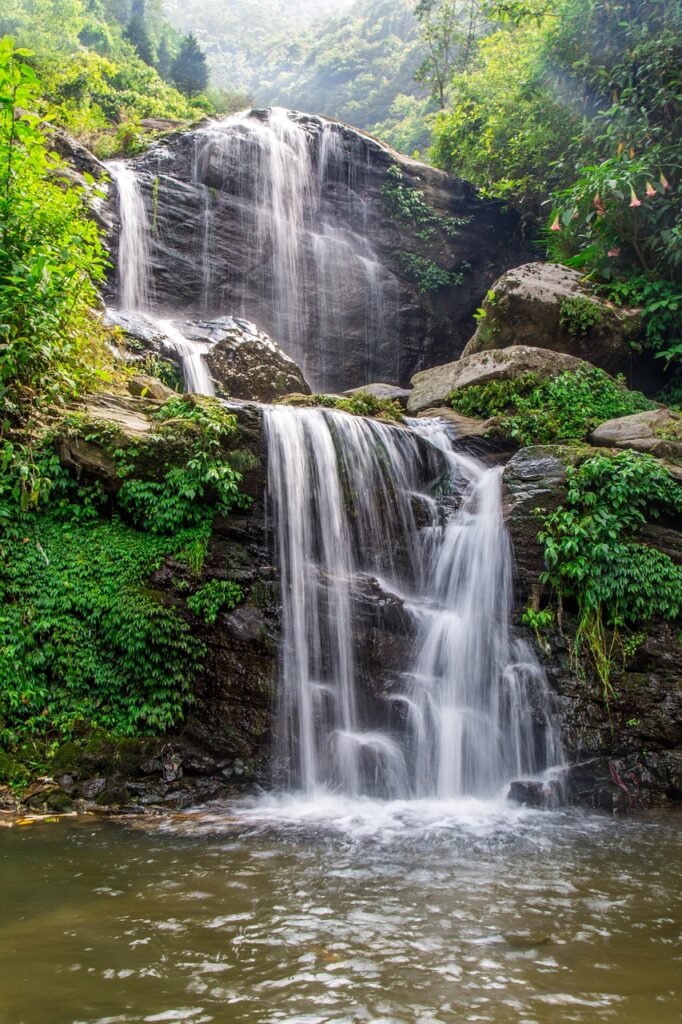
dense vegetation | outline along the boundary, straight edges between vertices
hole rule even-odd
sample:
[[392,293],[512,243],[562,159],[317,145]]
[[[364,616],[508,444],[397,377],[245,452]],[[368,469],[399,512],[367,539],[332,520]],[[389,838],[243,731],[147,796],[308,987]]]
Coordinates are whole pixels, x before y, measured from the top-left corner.
[[[606,700],[613,694],[611,675],[616,655],[626,653],[634,638],[636,644],[644,639],[642,632],[654,617],[675,621],[682,611],[682,567],[662,552],[642,542],[638,532],[644,524],[665,514],[673,519],[682,513],[682,488],[664,467],[649,456],[627,451],[616,454],[596,454],[569,471],[568,490],[564,505],[545,516],[540,538],[544,544],[547,569],[544,575],[561,602],[570,598],[576,603],[579,617],[573,648],[579,652],[585,645],[603,686]],[[623,639],[618,632],[628,628],[631,634]]]
[[452,393],[450,400],[453,408],[464,415],[484,418],[495,417],[491,432],[509,436],[522,445],[579,442],[585,440],[598,424],[607,420],[654,408],[655,404],[640,393],[628,390],[622,380],[615,380],[601,370],[593,368],[542,379],[535,373],[526,373],[512,380],[492,381],[483,385],[474,385]]
[[504,198],[534,224],[547,223],[541,247],[551,258],[585,270],[614,302],[644,306],[647,345],[667,362],[679,366],[682,344],[680,328],[682,265],[682,217],[680,173],[681,117],[678,74],[682,56],[682,7],[659,0],[562,0],[554,5],[521,0],[491,5],[487,13],[499,20],[483,32],[466,67],[450,76],[444,111],[435,118],[433,156],[437,164],[474,181],[489,195]]
[[430,137],[424,114],[436,109],[414,77],[424,53],[412,0],[358,0],[341,3],[321,3],[308,0],[241,0],[228,4],[197,0],[190,6],[179,0],[165,0],[164,7],[172,23],[185,31],[195,29],[210,62],[213,80],[219,89],[243,91],[256,104],[276,104],[329,115],[377,134],[405,152],[426,148]]
[[[106,262],[105,251],[87,205],[98,192],[92,179],[74,185],[68,167],[49,151],[49,128],[34,111],[41,101],[40,85],[28,56],[5,39],[0,42],[0,511],[0,748],[38,757],[36,743],[43,750],[86,724],[120,735],[167,729],[181,716],[203,657],[203,646],[190,627],[194,616],[211,624],[222,607],[231,607],[244,596],[229,580],[201,586],[198,576],[214,516],[244,504],[230,451],[236,436],[235,419],[215,403],[193,403],[178,396],[161,407],[149,436],[131,444],[114,424],[93,426],[82,413],[66,411],[71,402],[99,386],[122,388],[130,371],[114,363],[96,307]],[[115,466],[116,485],[107,492],[98,482],[77,483],[61,465],[54,449],[54,431],[74,433],[104,450]],[[170,603],[150,584],[150,575],[171,557],[177,567],[177,592]]]
[[0,11],[0,36],[12,36],[16,45],[25,49],[24,60],[42,80],[41,93],[32,95],[32,108],[69,129],[102,158],[137,151],[155,134],[152,126],[144,121],[161,118],[187,123],[214,109],[213,101],[202,94],[207,85],[206,61],[193,36],[182,37],[164,18],[154,0],[67,0],[5,0]]

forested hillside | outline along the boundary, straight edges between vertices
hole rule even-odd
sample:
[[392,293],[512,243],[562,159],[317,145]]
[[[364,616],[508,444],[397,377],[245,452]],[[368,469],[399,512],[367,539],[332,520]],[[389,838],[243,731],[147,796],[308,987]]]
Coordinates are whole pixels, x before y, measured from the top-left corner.
[[209,0],[198,0],[190,6],[178,0],[164,0],[164,8],[173,24],[185,31],[195,31],[208,57],[213,82],[222,90],[244,90],[256,104],[276,104],[329,115],[377,134],[406,153],[427,147],[429,135],[425,117],[436,108],[414,76],[425,54],[412,0],[356,0],[352,3],[321,4],[276,2],[272,0],[246,0],[228,5]]
[[167,22],[156,0],[64,0],[5,0],[0,9],[0,36],[11,36],[17,46],[26,50],[25,60],[41,78],[41,93],[37,100],[40,111],[73,133],[101,158],[140,151],[154,134],[154,126],[143,122],[161,118],[185,124],[214,110],[214,102],[204,94],[209,81],[204,58],[191,34],[184,37]]

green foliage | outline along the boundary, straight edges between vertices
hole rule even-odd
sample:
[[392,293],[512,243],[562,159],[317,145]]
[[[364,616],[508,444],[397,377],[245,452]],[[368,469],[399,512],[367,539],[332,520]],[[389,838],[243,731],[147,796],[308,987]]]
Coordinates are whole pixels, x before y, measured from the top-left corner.
[[224,608],[230,611],[244,600],[244,593],[241,587],[232,581],[214,580],[210,581],[187,599],[187,604],[191,611],[203,619],[206,624],[211,625],[215,624],[219,611]]
[[525,25],[518,29],[502,28],[480,41],[475,61],[451,82],[448,106],[433,122],[432,157],[438,166],[469,179],[481,187],[485,195],[507,200],[528,217],[538,217],[549,191],[562,184],[563,178],[554,163],[578,119],[577,111],[573,111],[563,96],[557,96],[542,72],[544,33],[537,25]]
[[433,97],[441,109],[445,108],[448,89],[453,73],[465,70],[475,54],[477,38],[484,26],[482,5],[476,0],[417,0],[415,11],[426,54],[414,75],[417,81],[427,84]]
[[437,230],[452,238],[457,234],[459,228],[471,222],[472,216],[458,217],[454,216],[442,217],[425,201],[423,192],[405,177],[397,164],[391,164],[386,171],[385,179],[380,190],[385,211],[387,215],[421,230],[416,236],[424,241],[431,241]]
[[[145,440],[121,450],[116,448],[115,440],[107,442],[113,450],[123,482],[117,496],[118,506],[134,525],[153,533],[168,534],[180,529],[210,523],[215,514],[227,515],[233,507],[247,507],[248,501],[239,491],[241,476],[228,459],[224,447],[236,437],[236,421],[218,402],[206,401],[195,403],[179,395],[170,399],[159,409],[157,429]],[[86,434],[86,438],[103,441],[100,429]]]
[[203,95],[189,100],[165,81],[163,76],[152,64],[163,59],[165,75],[180,46],[181,38],[152,7],[147,12],[142,2],[100,5],[84,0],[7,0],[0,15],[0,33],[12,34],[20,46],[29,46],[33,54],[26,60],[42,80],[42,93],[31,106],[64,126],[104,159],[118,155],[132,155],[159,134],[139,126],[143,118],[168,118],[190,122],[213,108]]
[[[663,553],[638,541],[637,532],[646,521],[663,515],[678,516],[682,510],[682,488],[664,468],[651,457],[627,451],[614,455],[597,455],[568,471],[568,489],[564,505],[545,516],[539,538],[544,543],[546,569],[543,579],[551,585],[562,599],[574,599],[579,611],[579,625],[576,638],[576,647],[586,646],[601,680],[607,701],[611,693],[610,679],[617,631],[623,627],[642,628],[655,616],[674,621],[682,610],[682,569]],[[614,627],[612,637],[608,641],[604,625]]]
[[396,250],[393,255],[402,270],[416,281],[419,292],[423,294],[431,291],[435,291],[450,285],[457,285],[463,282],[464,277],[462,271],[449,271],[427,257],[415,252],[400,250]]
[[[236,437],[235,420],[215,401],[194,402],[178,395],[159,409],[157,428],[141,442],[123,444],[117,425],[91,424],[81,416],[70,416],[70,428],[111,454],[123,483],[115,498],[105,495],[101,485],[78,486],[61,466],[48,441],[30,458],[27,471],[0,476],[0,733],[9,747],[28,735],[69,735],[74,723],[84,719],[119,734],[166,730],[181,716],[205,652],[181,614],[183,586],[177,585],[177,595],[155,590],[149,578],[169,557],[194,574],[201,569],[214,516],[247,503],[237,488],[240,476],[231,466],[228,452]],[[244,595],[236,584],[214,581],[187,599],[188,609],[212,622],[221,607],[233,607]],[[12,470],[25,464],[26,452],[14,452]],[[30,485],[30,500],[23,500]]]
[[98,333],[91,310],[97,303],[97,283],[103,281],[106,259],[96,225],[87,214],[86,201],[98,194],[91,179],[85,188],[64,187],[65,166],[48,150],[39,118],[31,112],[39,96],[39,83],[33,70],[26,64],[27,54],[21,50],[14,51],[11,39],[0,40],[0,402],[5,415],[25,422],[40,404],[55,404],[74,394],[85,383],[93,383],[97,356],[91,339]]
[[575,337],[583,337],[604,321],[604,314],[600,306],[586,298],[578,296],[564,299],[560,306],[560,324],[565,326],[569,334]]
[[682,352],[682,288],[672,282],[660,279],[653,279],[644,275],[638,275],[619,281],[613,281],[603,287],[610,300],[619,305],[637,306],[641,308],[644,328],[644,342],[657,358],[663,359],[667,365],[674,361],[678,366]]
[[372,132],[407,153],[428,146],[427,116],[434,106],[414,80],[414,73],[425,55],[412,0],[291,0],[235,0],[219,5],[212,0],[166,0],[164,10],[180,32],[195,31],[210,64],[212,81],[218,90],[236,91],[254,97],[253,102],[240,105],[279,105],[301,110],[317,111]]
[[66,517],[61,509],[18,518],[13,536],[6,530],[0,542],[4,562],[0,582],[0,727],[6,740],[49,731],[68,735],[75,721],[85,719],[122,734],[167,729],[181,714],[190,694],[190,683],[201,664],[204,651],[174,607],[166,607],[161,596],[146,581],[168,554],[180,554],[193,534],[179,531],[172,538],[140,533],[117,520],[81,522]]
[[582,441],[600,422],[656,407],[641,393],[628,390],[621,379],[613,379],[603,371],[593,368],[566,372],[554,378],[539,379],[534,373],[524,374],[514,380],[493,381],[483,385],[474,385],[454,392],[448,397],[452,407],[463,415],[483,417],[498,417],[496,430],[509,435],[523,445]]
[[614,298],[643,305],[646,343],[670,368],[679,367],[682,350],[679,321],[682,262],[682,189],[679,178],[681,133],[679,71],[682,56],[682,6],[659,0],[562,0],[554,5],[517,0],[512,4],[485,4],[485,15],[504,26],[479,42],[474,62],[451,80],[447,109],[435,119],[432,156],[438,165],[472,180],[487,194],[505,199],[533,222],[545,221],[544,205],[552,201],[542,244],[550,259],[586,270],[595,282],[611,285]]

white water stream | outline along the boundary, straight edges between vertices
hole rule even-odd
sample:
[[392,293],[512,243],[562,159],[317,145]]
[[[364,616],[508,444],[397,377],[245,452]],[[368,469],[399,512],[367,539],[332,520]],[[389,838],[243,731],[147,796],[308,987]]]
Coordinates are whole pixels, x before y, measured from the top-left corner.
[[[278,739],[288,787],[319,798],[325,791],[352,797],[377,796],[388,799],[494,797],[513,779],[533,777],[561,763],[561,748],[544,674],[529,646],[509,633],[511,549],[501,510],[501,471],[457,451],[440,420],[410,421],[408,429],[326,410],[266,409],[269,479],[282,578],[284,624]],[[360,658],[353,600],[369,576],[379,580],[384,591],[402,598],[411,626],[413,656],[389,688],[370,708],[358,684]],[[427,491],[439,478],[457,506],[442,521],[439,505]]]
[[106,166],[115,184],[120,224],[117,259],[118,281],[118,303],[123,311],[143,313],[146,319],[163,333],[176,353],[181,366],[186,391],[191,393],[215,395],[215,388],[204,359],[208,346],[187,338],[172,319],[153,315],[151,308],[152,285],[151,280],[150,229],[142,191],[137,176],[131,167],[123,161],[112,161]]

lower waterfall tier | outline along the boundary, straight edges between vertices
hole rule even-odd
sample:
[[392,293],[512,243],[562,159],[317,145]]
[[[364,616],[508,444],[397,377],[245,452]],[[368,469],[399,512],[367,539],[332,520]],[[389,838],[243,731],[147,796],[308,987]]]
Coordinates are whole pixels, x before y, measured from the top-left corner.
[[[532,776],[562,762],[561,746],[544,674],[529,646],[509,634],[511,550],[502,515],[500,471],[458,451],[440,421],[424,419],[399,427],[328,410],[272,407],[265,412],[270,494],[282,580],[283,624],[277,739],[288,786],[312,793],[324,787],[352,796],[423,797],[492,796],[513,778]],[[369,692],[357,683],[362,670],[356,651],[355,592],[368,577],[379,581],[382,590],[401,599],[411,641],[402,667],[383,692]]]

